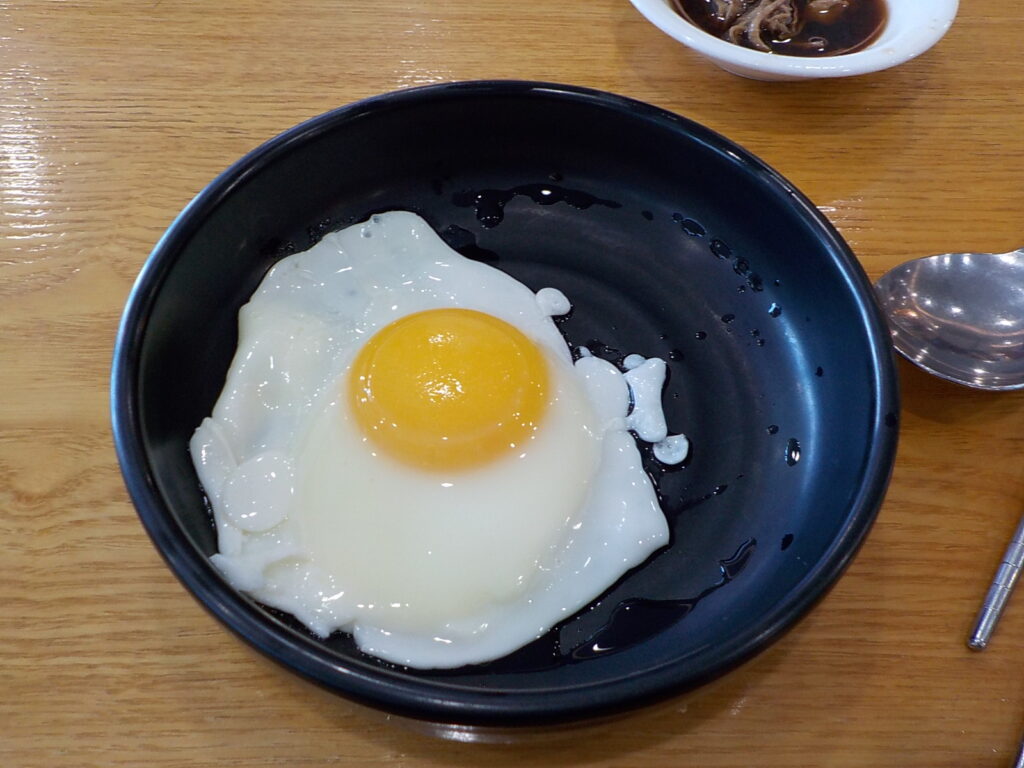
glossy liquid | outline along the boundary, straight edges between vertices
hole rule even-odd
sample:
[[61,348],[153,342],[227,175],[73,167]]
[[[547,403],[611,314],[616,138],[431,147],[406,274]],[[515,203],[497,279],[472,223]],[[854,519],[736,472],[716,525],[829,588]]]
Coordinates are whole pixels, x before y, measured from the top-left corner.
[[616,208],[622,207],[618,202],[602,199],[580,190],[564,188],[550,183],[532,183],[517,186],[510,189],[488,189],[477,191],[464,191],[455,193],[452,197],[452,202],[459,207],[473,207],[478,221],[486,228],[492,228],[503,222],[505,205],[518,196],[524,196],[541,205],[552,205],[556,203],[565,203],[576,209],[585,210],[594,205]]
[[[832,3],[810,0],[791,0],[797,18],[792,35],[774,35],[765,28],[759,38],[772,53],[794,56],[830,56],[854,52],[865,47],[875,40],[885,26],[888,14],[885,0],[848,0]],[[732,5],[728,0],[672,0],[674,8],[681,15],[707,32],[728,41],[756,49],[761,48],[744,35],[730,35],[730,28],[741,24],[743,13],[758,6],[758,0],[748,0],[739,18],[728,22],[723,19],[720,9]]]
[[747,565],[756,548],[756,539],[749,539],[741,545],[731,557],[719,561],[721,579],[696,596],[690,598],[657,600],[638,598],[626,600],[617,606],[607,624],[588,640],[571,651],[571,658],[578,660],[592,658],[630,648],[671,627],[688,615],[701,600],[732,581]]

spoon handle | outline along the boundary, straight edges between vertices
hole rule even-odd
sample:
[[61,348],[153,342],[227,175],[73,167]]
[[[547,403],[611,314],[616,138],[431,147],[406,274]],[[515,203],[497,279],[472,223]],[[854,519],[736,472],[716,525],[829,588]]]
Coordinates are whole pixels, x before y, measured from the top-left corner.
[[967,643],[971,649],[980,651],[986,647],[1024,565],[1024,518],[1023,516],[997,570],[995,576],[979,612],[974,629]]

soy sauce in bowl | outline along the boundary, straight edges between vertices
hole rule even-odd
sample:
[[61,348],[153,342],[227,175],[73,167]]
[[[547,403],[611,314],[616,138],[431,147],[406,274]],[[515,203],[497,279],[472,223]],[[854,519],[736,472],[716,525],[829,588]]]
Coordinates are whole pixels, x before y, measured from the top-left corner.
[[886,24],[888,11],[885,0],[671,0],[675,10],[682,16],[710,34],[732,43],[757,50],[791,56],[833,56],[862,50],[877,38]]

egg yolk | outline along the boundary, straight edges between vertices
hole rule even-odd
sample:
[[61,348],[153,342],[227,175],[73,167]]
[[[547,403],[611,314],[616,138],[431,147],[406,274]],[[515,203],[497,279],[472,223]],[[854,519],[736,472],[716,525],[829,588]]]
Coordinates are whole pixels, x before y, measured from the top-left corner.
[[394,458],[427,469],[466,468],[487,463],[520,445],[537,427],[547,407],[548,366],[539,348],[514,326],[487,314],[472,310],[449,308],[419,312],[396,320],[376,333],[361,349],[350,370],[349,401],[354,418],[371,441]]

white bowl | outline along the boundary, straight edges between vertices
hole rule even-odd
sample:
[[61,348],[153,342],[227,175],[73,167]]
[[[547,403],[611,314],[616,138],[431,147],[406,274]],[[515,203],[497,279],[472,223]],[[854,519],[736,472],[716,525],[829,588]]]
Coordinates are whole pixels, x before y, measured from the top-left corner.
[[737,75],[760,80],[793,80],[860,75],[885,69],[905,62],[928,50],[942,38],[954,21],[958,7],[958,0],[887,0],[888,20],[881,34],[868,46],[853,53],[832,56],[800,57],[761,52],[722,40],[704,31],[683,17],[672,7],[671,0],[630,0],[636,9],[662,31],[706,57],[722,68]]

